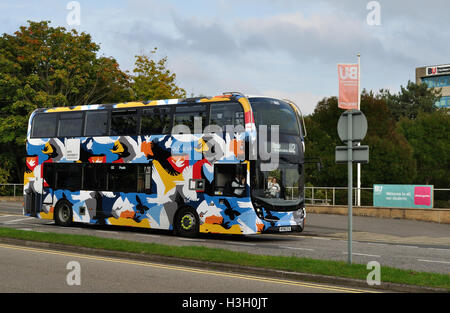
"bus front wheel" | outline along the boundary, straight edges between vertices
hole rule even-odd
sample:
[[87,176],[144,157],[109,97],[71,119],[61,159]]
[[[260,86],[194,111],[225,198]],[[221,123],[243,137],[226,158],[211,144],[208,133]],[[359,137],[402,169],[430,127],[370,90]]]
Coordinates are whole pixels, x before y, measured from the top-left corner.
[[194,237],[198,235],[199,229],[199,219],[197,214],[194,209],[189,207],[185,207],[180,209],[177,213],[175,217],[174,226],[175,234],[184,237]]
[[72,222],[73,217],[72,206],[68,201],[60,201],[56,206],[54,211],[54,215],[55,223],[60,226],[70,226]]

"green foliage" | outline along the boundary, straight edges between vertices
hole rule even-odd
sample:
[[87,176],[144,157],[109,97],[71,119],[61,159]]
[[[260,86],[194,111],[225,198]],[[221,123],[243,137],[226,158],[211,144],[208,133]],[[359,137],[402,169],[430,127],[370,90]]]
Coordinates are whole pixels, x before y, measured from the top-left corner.
[[[25,147],[28,118],[34,109],[61,106],[76,106],[97,103],[114,103],[133,100],[148,100],[185,97],[186,92],[175,84],[176,75],[166,68],[167,57],[156,61],[145,55],[137,56],[134,72],[136,76],[131,76],[126,72],[121,71],[114,57],[97,56],[100,46],[92,41],[91,36],[83,32],[79,33],[75,30],[68,31],[63,27],[51,27],[49,21],[34,22],[28,21],[28,26],[22,26],[13,34],[3,34],[0,38],[0,143],[2,147],[0,154],[1,169],[0,174],[4,181],[7,177],[15,182],[22,181],[25,163]],[[156,53],[156,47],[151,53]]]
[[20,181],[23,176],[26,134],[29,114],[37,108],[60,106],[73,106],[117,100],[130,98],[128,75],[120,70],[116,61],[112,58],[96,56],[100,46],[91,41],[91,35],[84,33],[79,34],[76,30],[68,31],[62,27],[50,27],[50,21],[33,22],[29,21],[27,26],[22,26],[13,35],[3,34],[0,38],[0,142],[3,148],[1,154],[9,160],[9,164],[3,163],[2,169],[11,173],[11,178],[15,181]]
[[177,86],[175,82],[176,78],[176,74],[171,72],[166,68],[167,56],[157,61],[152,60],[152,55],[156,54],[157,48],[151,51],[151,55],[140,55],[136,56],[135,68],[133,71],[136,75],[132,76],[133,83],[132,88],[135,99],[142,100],[171,99],[169,98],[185,98],[187,94],[185,90]]
[[[390,113],[383,98],[363,91],[361,99],[361,108],[368,120],[368,133],[361,144],[370,146],[369,164],[362,165],[362,186],[371,186],[376,183],[413,183],[416,173],[416,166],[412,150],[404,136],[396,131],[395,120]],[[347,167],[335,163],[335,147],[344,145],[337,134],[337,123],[343,110],[338,108],[336,96],[321,100],[312,115],[308,116],[305,122],[308,130],[308,136],[306,140],[306,158],[321,157],[324,168],[320,173],[308,168],[306,180],[316,186],[347,186]]]
[[409,80],[406,88],[401,85],[401,91],[397,94],[392,94],[387,90],[381,90],[381,96],[386,99],[389,108],[396,120],[398,121],[403,117],[410,119],[416,118],[420,112],[424,112],[429,113],[434,112],[438,108],[433,104],[441,98],[441,89],[428,88],[427,84],[416,84],[410,81]]
[[398,125],[398,131],[405,136],[412,147],[414,152],[414,157],[417,161],[417,173],[416,184],[433,184],[435,187],[448,188],[450,185],[449,171],[450,167],[450,144],[449,140],[450,126],[450,115],[444,110],[437,110],[432,113],[419,113],[415,120],[410,120],[406,118],[401,119]]

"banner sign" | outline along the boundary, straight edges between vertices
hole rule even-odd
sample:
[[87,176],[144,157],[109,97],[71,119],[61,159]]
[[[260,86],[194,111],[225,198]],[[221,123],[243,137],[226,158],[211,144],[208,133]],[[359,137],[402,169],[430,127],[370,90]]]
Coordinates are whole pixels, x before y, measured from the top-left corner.
[[426,70],[426,74],[427,76],[434,75],[449,74],[450,72],[450,65],[440,65],[442,66],[427,67]]
[[344,109],[358,109],[358,100],[359,92],[358,87],[359,77],[358,64],[338,64],[339,91],[338,107]]
[[373,194],[373,205],[376,207],[387,207],[410,208],[433,208],[433,185],[374,185]]

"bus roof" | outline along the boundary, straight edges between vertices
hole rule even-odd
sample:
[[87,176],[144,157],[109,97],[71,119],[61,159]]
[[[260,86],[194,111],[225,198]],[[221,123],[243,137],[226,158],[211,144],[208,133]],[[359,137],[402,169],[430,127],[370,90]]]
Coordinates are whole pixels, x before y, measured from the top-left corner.
[[232,93],[234,94],[230,94],[226,94],[212,97],[198,97],[179,99],[166,99],[162,100],[140,101],[104,104],[94,104],[75,106],[58,107],[48,108],[40,108],[35,111],[38,112],[43,112],[47,113],[58,112],[72,111],[85,110],[106,109],[111,108],[117,109],[122,108],[132,108],[145,107],[159,105],[191,104],[212,102],[229,101],[233,100],[238,101],[242,97],[246,97],[241,94]]

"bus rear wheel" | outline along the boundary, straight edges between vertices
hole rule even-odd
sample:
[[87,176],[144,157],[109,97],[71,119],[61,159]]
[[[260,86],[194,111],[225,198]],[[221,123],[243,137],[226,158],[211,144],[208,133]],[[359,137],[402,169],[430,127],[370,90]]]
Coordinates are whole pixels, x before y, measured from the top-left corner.
[[70,226],[72,223],[73,218],[72,205],[67,201],[60,201],[56,206],[54,211],[54,215],[55,223],[60,226]]
[[175,217],[174,226],[175,234],[179,236],[186,237],[194,237],[198,235],[199,229],[199,219],[197,214],[194,209],[189,207],[185,207],[180,209],[177,213]]

